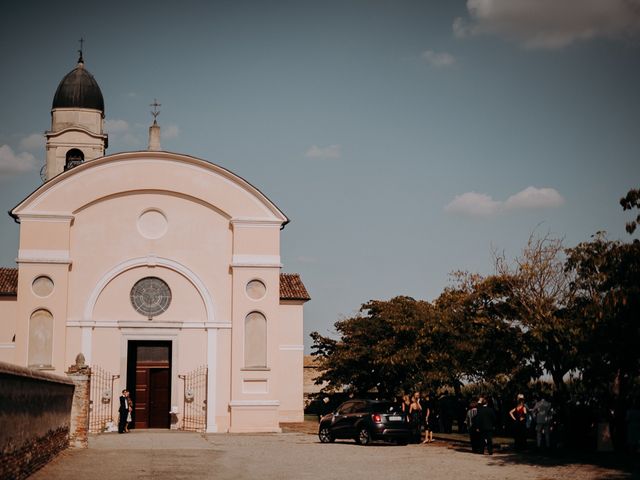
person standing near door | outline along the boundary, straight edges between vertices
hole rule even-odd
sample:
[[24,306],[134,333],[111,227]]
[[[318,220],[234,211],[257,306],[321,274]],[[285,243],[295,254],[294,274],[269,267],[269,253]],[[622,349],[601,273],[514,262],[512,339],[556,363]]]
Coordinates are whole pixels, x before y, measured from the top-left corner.
[[128,404],[128,408],[127,419],[125,425],[125,433],[129,433],[129,427],[132,422],[133,403],[130,396],[129,391],[127,391],[126,394],[126,399]]
[[125,433],[128,417],[130,413],[130,402],[128,396],[128,392],[125,388],[119,398],[120,402],[119,409],[119,414],[118,433]]

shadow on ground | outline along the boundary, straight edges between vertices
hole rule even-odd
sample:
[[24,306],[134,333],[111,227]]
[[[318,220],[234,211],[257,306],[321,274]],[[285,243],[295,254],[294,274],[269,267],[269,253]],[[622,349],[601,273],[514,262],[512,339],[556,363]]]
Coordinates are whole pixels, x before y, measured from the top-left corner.
[[[496,465],[504,464],[519,465],[525,465],[541,467],[554,467],[571,465],[590,466],[596,469],[602,469],[616,471],[606,474],[602,478],[608,480],[640,479],[640,457],[631,455],[614,453],[586,453],[567,451],[544,453],[540,453],[532,451],[516,452],[510,449],[496,449],[491,461]],[[469,446],[458,444],[448,446],[453,450],[475,455]]]

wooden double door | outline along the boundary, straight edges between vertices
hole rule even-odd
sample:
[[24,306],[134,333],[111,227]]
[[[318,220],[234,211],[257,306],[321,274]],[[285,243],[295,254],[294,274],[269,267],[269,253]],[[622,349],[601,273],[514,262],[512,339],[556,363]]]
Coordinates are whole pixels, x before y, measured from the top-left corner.
[[128,371],[128,389],[130,390],[134,406],[133,422],[135,428],[170,428],[171,372],[171,342],[129,341]]

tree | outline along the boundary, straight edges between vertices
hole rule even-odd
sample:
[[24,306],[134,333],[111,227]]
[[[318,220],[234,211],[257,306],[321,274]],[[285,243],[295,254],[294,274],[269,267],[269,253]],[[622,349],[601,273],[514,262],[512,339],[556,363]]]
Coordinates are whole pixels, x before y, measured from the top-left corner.
[[[620,203],[624,210],[630,210],[634,208],[640,210],[640,189],[630,189],[626,196],[620,199]],[[633,234],[635,230],[640,223],[640,213],[638,213],[636,219],[631,221],[626,224],[626,230],[629,234]]]
[[581,366],[584,380],[605,408],[613,408],[616,427],[614,431],[616,443],[621,446],[625,411],[631,399],[632,385],[640,375],[640,354],[638,350],[640,343],[640,242],[627,243],[609,241],[599,232],[592,241],[581,243],[568,251],[567,270],[574,272],[574,279],[580,312],[584,320],[586,336],[581,353]]
[[533,373],[527,365],[522,333],[508,317],[508,307],[504,296],[507,284],[497,276],[485,278],[465,273],[456,273],[454,286],[446,289],[435,302],[417,301],[408,297],[397,297],[387,301],[372,300],[361,307],[359,315],[336,322],[335,327],[340,338],[336,340],[313,332],[313,354],[319,358],[320,375],[316,383],[327,382],[326,392],[347,386],[358,393],[375,391],[387,397],[405,392],[450,386],[458,391],[463,382],[474,380],[486,380],[503,384],[524,376],[528,380]]
[[549,235],[539,238],[531,235],[520,256],[515,259],[514,266],[510,265],[504,255],[496,256],[496,269],[509,287],[509,301],[522,331],[527,348],[533,362],[551,375],[556,392],[564,393],[564,376],[578,366],[578,347],[581,335],[580,321],[573,315],[575,294],[572,273],[564,268],[564,249],[562,240]]
[[456,372],[454,377],[448,380],[449,384],[455,381],[475,381],[486,382],[499,388],[514,381],[526,383],[536,372],[527,361],[528,355],[522,332],[513,321],[513,310],[508,301],[509,286],[504,277],[497,275],[487,277],[457,271],[454,275],[455,282],[454,286],[446,289],[434,303],[439,313],[441,342],[441,356],[446,364],[439,366],[445,371]]
[[412,391],[421,378],[421,353],[419,338],[422,325],[430,319],[433,309],[429,302],[417,301],[409,297],[400,296],[387,301],[373,300],[361,306],[359,315],[341,320],[334,324],[336,331],[341,337],[337,340],[323,336],[316,332],[312,332],[312,354],[318,357],[321,374],[317,379],[317,383],[327,382],[326,391],[334,391],[343,387],[348,387],[361,394],[374,390],[384,396],[391,396],[403,391]]

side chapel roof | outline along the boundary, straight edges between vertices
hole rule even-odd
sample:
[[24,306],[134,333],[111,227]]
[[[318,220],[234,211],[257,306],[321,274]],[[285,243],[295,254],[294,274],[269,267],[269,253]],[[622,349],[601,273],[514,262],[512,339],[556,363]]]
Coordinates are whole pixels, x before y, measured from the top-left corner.
[[0,267],[0,296],[13,296],[17,295],[18,277],[18,268],[12,268]]

